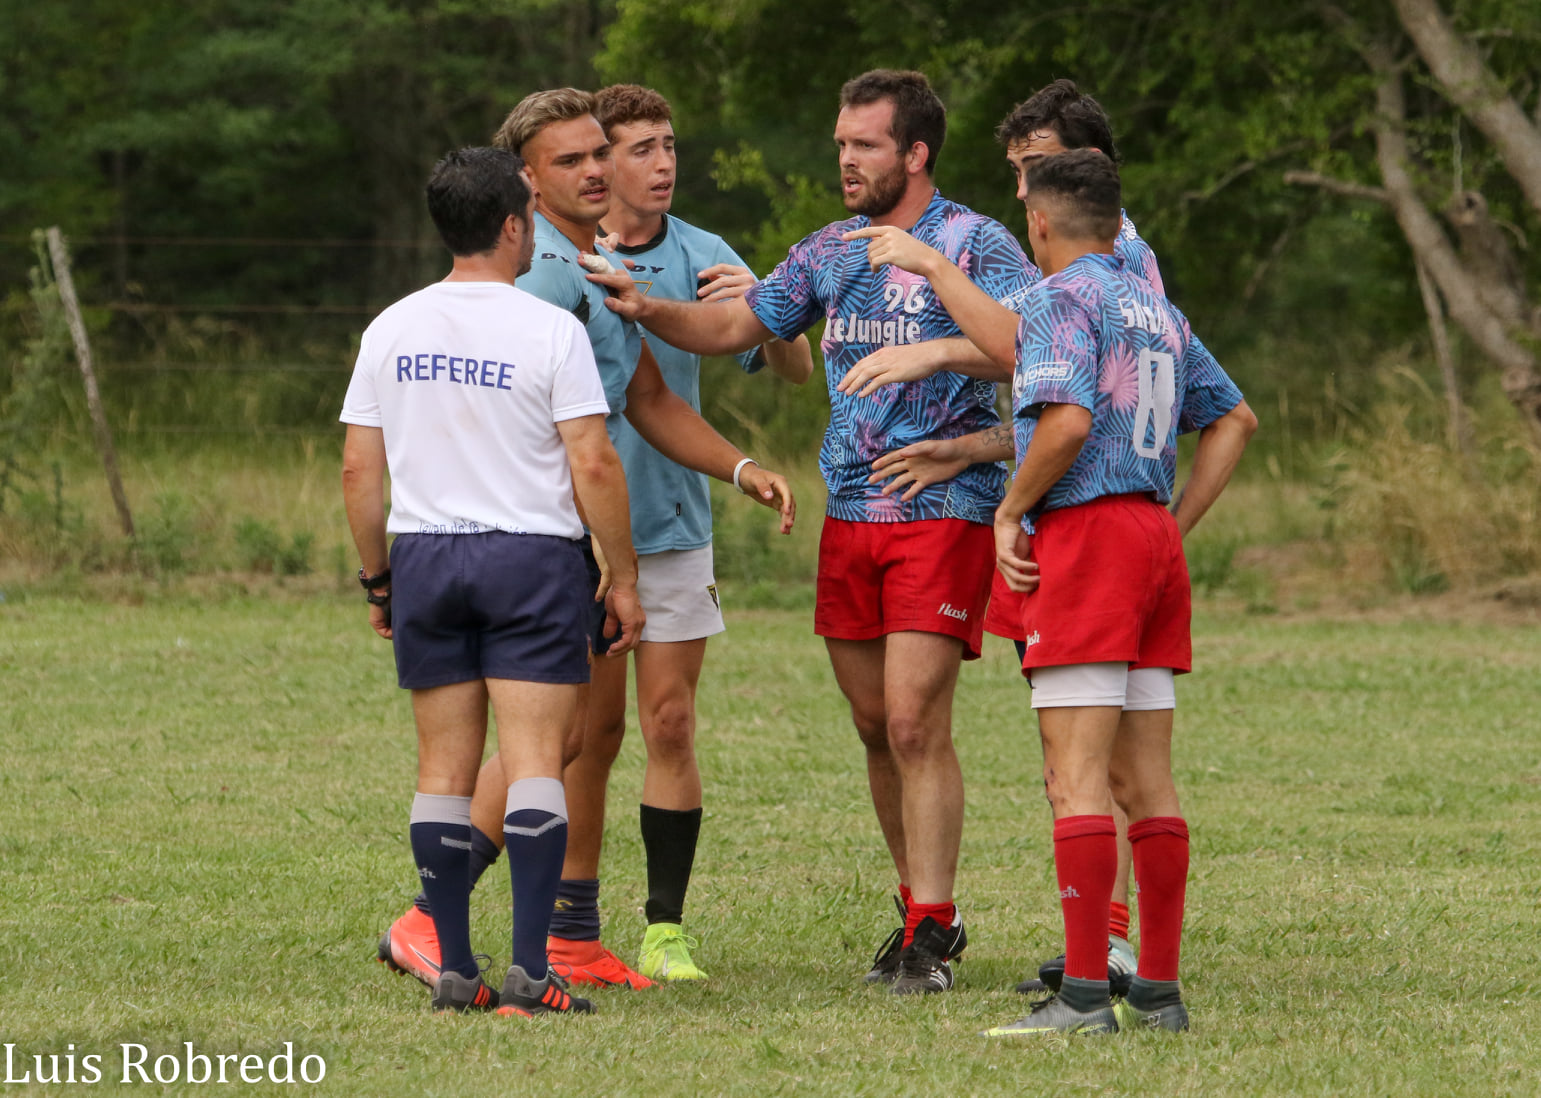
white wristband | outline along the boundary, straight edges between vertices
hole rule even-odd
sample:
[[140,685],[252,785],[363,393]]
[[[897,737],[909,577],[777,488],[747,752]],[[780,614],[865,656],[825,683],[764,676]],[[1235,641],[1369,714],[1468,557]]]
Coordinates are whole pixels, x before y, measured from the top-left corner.
[[733,470],[732,479],[732,483],[737,491],[742,492],[743,490],[740,481],[741,471],[748,465],[753,464],[758,465],[758,462],[751,458],[747,457],[740,459]]

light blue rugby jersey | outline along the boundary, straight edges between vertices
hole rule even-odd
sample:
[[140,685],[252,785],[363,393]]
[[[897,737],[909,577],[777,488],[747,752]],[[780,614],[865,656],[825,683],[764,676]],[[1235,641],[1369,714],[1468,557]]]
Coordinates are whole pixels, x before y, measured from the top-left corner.
[[[579,251],[540,212],[534,212],[534,248],[531,271],[517,277],[517,287],[575,315],[584,326],[591,343],[610,411],[605,423],[612,440],[616,438],[626,401],[625,393],[634,375],[642,344],[639,327],[605,306],[605,288],[587,280],[586,271],[578,261]],[[612,253],[606,257],[618,268],[622,264]]]
[[1192,331],[1184,315],[1118,255],[1087,254],[1038,284],[1023,304],[1017,338],[1018,363],[1013,384],[1014,430],[1018,463],[1025,454],[1044,404],[1075,404],[1093,412],[1092,431],[1072,466],[1028,516],[1110,495],[1144,492],[1163,504],[1170,501],[1174,490],[1177,435],[1205,428],[1239,404],[1243,395]]
[[[673,463],[648,444],[624,418],[611,433],[627,473],[633,538],[638,554],[702,548],[712,543],[712,519],[708,477]],[[719,263],[748,267],[741,258],[719,237],[666,214],[660,234],[644,245],[619,247],[616,252],[636,265],[631,276],[645,294],[683,300],[695,300],[698,272]],[[700,411],[700,358],[648,334],[648,344],[670,389]],[[757,347],[736,357],[745,372],[756,372],[764,363]]]

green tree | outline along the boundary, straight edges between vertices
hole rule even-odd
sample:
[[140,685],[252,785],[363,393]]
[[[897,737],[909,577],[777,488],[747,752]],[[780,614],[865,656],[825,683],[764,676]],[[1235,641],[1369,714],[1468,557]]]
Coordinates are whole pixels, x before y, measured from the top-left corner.
[[[443,266],[420,191],[434,159],[454,146],[485,142],[514,101],[534,88],[592,80],[591,60],[609,13],[606,0],[566,3],[552,0],[70,0],[38,5],[6,0],[0,10],[0,84],[10,108],[0,120],[0,152],[8,166],[0,181],[0,218],[10,225],[60,224],[72,235],[129,237],[80,266],[110,272],[110,293],[190,304],[289,302],[300,304],[378,304],[415,286]],[[374,247],[153,247],[131,242],[145,238],[368,240]]]

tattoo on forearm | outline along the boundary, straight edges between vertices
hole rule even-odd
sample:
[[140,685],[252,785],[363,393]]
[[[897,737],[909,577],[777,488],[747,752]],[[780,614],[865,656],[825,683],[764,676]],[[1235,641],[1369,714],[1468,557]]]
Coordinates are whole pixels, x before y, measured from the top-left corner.
[[980,436],[983,443],[989,448],[1000,447],[1013,448],[1015,444],[1014,435],[1011,425],[1001,424],[981,432]]

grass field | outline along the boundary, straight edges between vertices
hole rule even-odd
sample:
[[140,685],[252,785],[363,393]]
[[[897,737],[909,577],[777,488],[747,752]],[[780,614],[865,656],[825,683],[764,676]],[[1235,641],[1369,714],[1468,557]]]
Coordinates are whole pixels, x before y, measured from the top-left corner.
[[[1025,1012],[1011,986],[1060,944],[1036,735],[1004,643],[964,670],[955,722],[970,797],[959,891],[972,942],[950,996],[900,1002],[858,981],[892,921],[890,872],[867,800],[859,749],[805,612],[739,611],[709,652],[699,732],[708,811],[687,917],[710,983],[641,993],[601,992],[593,1019],[433,1018],[420,986],[372,964],[375,940],[414,890],[404,830],[414,771],[407,698],[392,685],[388,647],[365,629],[361,600],[336,594],[329,580],[242,595],[229,585],[151,591],[141,606],[10,592],[0,611],[0,1033],[23,1071],[37,1054],[101,1054],[102,1090],[118,1090],[121,1043],[210,1054],[293,1052],[326,1060],[325,1091],[346,1095],[767,1094],[1531,1095],[1541,1089],[1541,1053],[1532,998],[1541,968],[1541,635],[1530,625],[1200,613],[1197,674],[1181,684],[1177,776],[1195,836],[1184,977],[1196,1029],[1184,1037],[1127,1034],[1108,1040],[985,1042],[977,1031]],[[614,778],[603,897],[608,942],[627,955],[640,943],[643,875],[635,821],[641,744],[630,743]],[[507,964],[506,867],[497,865],[473,902],[476,945]],[[209,1089],[135,1084],[143,1092]]]

